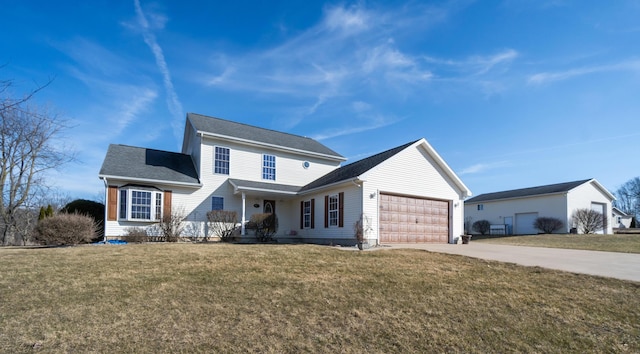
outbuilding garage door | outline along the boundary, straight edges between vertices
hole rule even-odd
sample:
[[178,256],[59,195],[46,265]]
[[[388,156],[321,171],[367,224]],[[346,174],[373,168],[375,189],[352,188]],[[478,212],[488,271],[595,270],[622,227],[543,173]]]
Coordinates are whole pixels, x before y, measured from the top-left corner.
[[433,243],[447,243],[449,236],[449,203],[445,201],[427,199],[384,194],[380,194],[380,242]]
[[538,230],[534,227],[534,223],[538,216],[538,212],[534,213],[519,213],[515,215],[516,219],[515,234],[522,235],[528,235],[537,234]]

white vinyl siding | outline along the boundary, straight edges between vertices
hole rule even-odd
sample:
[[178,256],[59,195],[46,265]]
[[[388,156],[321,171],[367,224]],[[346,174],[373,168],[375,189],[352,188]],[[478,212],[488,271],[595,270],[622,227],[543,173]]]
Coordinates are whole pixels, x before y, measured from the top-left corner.
[[[407,148],[364,174],[361,178],[365,181],[362,188],[362,198],[364,206],[363,212],[371,221],[372,234],[369,240],[374,243],[377,238],[379,230],[379,209],[380,203],[379,198],[380,194],[388,193],[410,197],[433,199],[450,202],[449,216],[450,220],[449,238],[447,242],[453,242],[454,238],[464,233],[463,228],[464,211],[462,191],[458,189],[450,178],[445,173],[433,157],[419,143]],[[410,167],[410,173],[403,173],[406,169]]]

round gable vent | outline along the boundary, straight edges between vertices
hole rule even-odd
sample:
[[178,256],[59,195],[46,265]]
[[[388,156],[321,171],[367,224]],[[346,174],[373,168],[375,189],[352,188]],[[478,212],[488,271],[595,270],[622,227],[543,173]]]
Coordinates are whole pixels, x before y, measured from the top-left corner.
[[303,164],[302,163],[304,169],[308,169],[310,166],[310,162],[308,161],[304,161]]

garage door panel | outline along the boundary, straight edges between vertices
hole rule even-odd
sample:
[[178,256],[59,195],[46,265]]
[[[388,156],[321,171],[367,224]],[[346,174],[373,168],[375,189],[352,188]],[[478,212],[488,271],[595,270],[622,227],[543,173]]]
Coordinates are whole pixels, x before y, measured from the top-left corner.
[[380,242],[425,242],[444,243],[448,242],[449,234],[449,203],[445,201],[380,194]]

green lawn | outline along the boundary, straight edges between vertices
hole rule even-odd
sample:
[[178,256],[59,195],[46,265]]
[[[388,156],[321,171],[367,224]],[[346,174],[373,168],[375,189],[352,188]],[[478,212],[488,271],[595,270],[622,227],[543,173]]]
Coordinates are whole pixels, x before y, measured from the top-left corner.
[[546,234],[544,235],[510,236],[474,236],[471,242],[481,242],[513,245],[559,248],[590,250],[615,252],[634,253],[640,253],[640,235],[636,234],[594,235],[558,234]]
[[0,248],[0,352],[116,352],[139,353],[179,352],[264,352],[268,353],[333,352],[349,353],[502,352],[574,353],[595,352],[640,352],[640,284],[617,280],[415,250],[383,250],[375,252],[346,251],[337,248],[303,245],[143,244],[120,246],[110,245],[39,249]]

